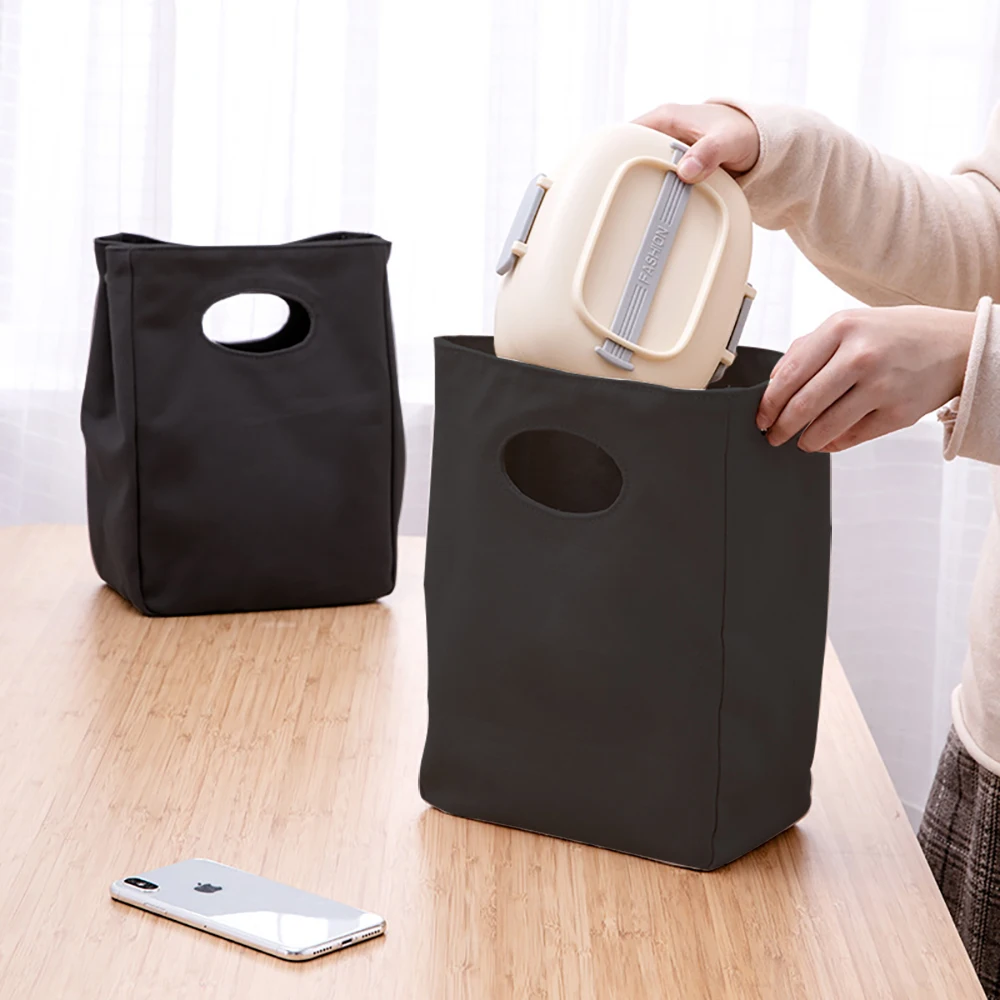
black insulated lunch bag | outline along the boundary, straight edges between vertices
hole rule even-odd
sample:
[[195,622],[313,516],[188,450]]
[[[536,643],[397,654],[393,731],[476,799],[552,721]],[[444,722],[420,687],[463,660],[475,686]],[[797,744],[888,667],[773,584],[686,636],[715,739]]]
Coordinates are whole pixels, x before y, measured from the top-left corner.
[[[404,448],[386,273],[390,244],[371,234],[335,233],[277,246],[183,246],[125,233],[96,240],[99,285],[81,419],[87,450],[88,511],[92,554],[101,578],[143,612],[154,616],[249,611],[369,602],[389,593],[395,583],[397,530],[404,472]],[[240,293],[270,293],[288,305],[287,323],[269,338],[226,344],[210,341],[203,332],[203,316],[212,304]]]
[[436,341],[436,408],[425,581],[427,622],[429,723],[419,782],[423,799],[448,813],[542,833],[697,869],[716,869],[794,825],[808,809],[826,629],[831,525],[829,456],[769,445],[755,426],[755,415],[777,353],[743,346],[724,379],[708,390],[680,390],[630,381],[581,376],[495,357],[490,338],[448,337]]

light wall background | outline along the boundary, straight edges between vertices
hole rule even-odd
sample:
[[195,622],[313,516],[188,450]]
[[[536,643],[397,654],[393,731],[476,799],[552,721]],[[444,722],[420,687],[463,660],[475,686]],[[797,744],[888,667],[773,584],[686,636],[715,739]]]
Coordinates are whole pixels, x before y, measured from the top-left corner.
[[[189,243],[277,242],[341,228],[375,231],[394,242],[390,275],[411,458],[403,530],[420,532],[424,522],[432,397],[431,341],[436,334],[489,332],[496,281],[491,267],[526,180],[555,165],[588,130],[665,102],[731,95],[814,106],[884,150],[942,172],[980,144],[989,110],[1000,95],[1000,6],[988,0],[658,0],[213,0],[0,0],[0,524],[84,520],[82,449],[77,416],[95,284],[91,239],[124,229]],[[947,725],[947,700],[963,660],[969,587],[989,508],[986,470],[972,462],[942,463],[939,429],[931,421],[836,457],[831,634],[911,818],[919,816]],[[801,258],[784,235],[758,232],[751,279],[759,291],[746,341],[781,348],[850,301]]]

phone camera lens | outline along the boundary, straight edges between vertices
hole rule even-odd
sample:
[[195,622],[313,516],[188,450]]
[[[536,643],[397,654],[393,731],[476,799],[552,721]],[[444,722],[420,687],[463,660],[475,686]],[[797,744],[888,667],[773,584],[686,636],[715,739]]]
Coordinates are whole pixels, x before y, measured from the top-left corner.
[[156,891],[159,887],[158,885],[142,878],[134,877],[129,877],[124,879],[124,883],[135,887],[144,891]]

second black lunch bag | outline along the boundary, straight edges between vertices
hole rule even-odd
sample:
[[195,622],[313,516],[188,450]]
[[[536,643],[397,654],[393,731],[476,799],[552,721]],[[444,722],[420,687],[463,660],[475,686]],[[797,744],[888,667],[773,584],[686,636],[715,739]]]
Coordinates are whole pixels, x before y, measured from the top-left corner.
[[[396,568],[396,538],[404,471],[404,448],[386,273],[389,244],[375,235],[336,233],[278,246],[184,246],[126,234],[96,240],[99,285],[82,416],[87,452],[88,511],[92,552],[99,576],[145,614],[168,615],[265,610],[369,602],[392,591]],[[265,340],[222,344],[206,339],[201,321],[211,304],[242,292],[264,292],[283,298],[289,309],[286,325]]]

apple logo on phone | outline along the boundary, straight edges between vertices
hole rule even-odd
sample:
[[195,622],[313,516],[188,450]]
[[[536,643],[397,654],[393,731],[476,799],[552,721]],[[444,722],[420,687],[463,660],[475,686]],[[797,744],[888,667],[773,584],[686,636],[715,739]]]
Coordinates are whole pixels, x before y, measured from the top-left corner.
[[219,891],[223,888],[220,886],[209,883],[202,883],[198,882],[194,888],[194,890],[202,893],[213,893]]

